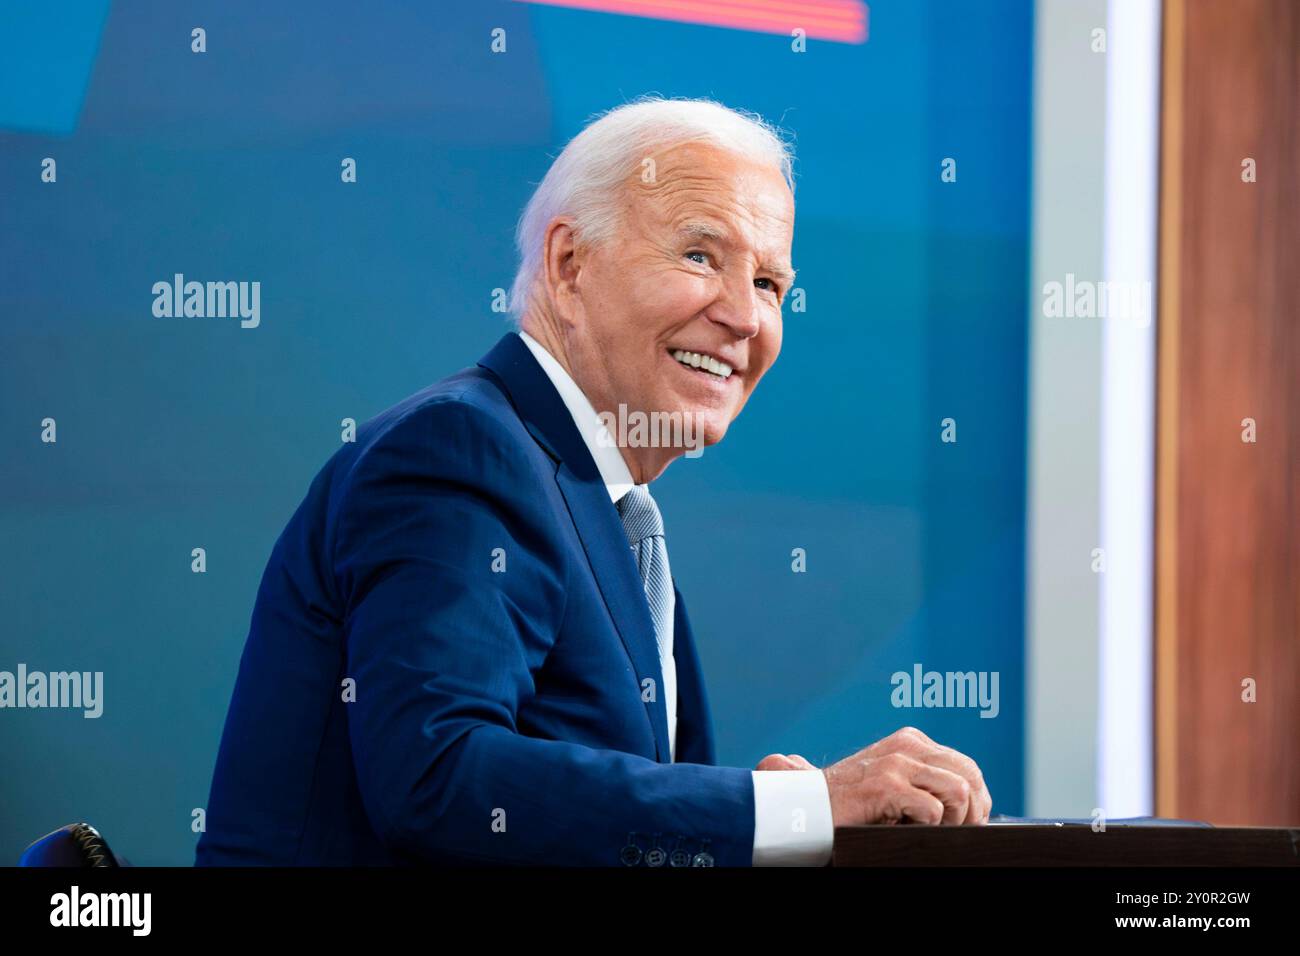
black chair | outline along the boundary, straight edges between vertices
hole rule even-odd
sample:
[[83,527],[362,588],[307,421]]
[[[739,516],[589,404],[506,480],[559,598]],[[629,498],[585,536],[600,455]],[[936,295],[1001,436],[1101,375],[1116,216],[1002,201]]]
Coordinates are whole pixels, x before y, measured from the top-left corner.
[[88,823],[81,822],[67,825],[45,835],[27,847],[20,858],[18,865],[28,867],[59,867],[86,868],[131,866],[129,862],[112,851],[100,833]]

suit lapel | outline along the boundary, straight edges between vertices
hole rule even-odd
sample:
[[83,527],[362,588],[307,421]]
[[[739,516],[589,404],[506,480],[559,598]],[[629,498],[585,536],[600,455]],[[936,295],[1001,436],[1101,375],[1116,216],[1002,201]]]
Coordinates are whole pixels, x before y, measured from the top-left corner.
[[675,598],[674,653],[678,684],[678,716],[676,732],[676,762],[714,765],[716,761],[710,713],[700,664],[692,630],[681,595],[674,585]]
[[642,583],[617,512],[603,483],[582,481],[569,472],[566,464],[560,464],[557,479],[611,617],[632,662],[643,699],[647,696],[647,678],[653,681],[653,700],[644,701],[656,741],[656,760],[666,762],[669,756],[666,708],[663,696],[663,681],[653,624]]
[[597,467],[561,397],[524,342],[514,333],[507,333],[478,364],[497,376],[525,426],[558,462],[556,478],[602,596],[645,696],[645,680],[653,680],[653,699],[644,702],[656,745],[656,760],[667,763],[670,754],[662,675],[653,623],[641,581],[617,511],[608,494]]

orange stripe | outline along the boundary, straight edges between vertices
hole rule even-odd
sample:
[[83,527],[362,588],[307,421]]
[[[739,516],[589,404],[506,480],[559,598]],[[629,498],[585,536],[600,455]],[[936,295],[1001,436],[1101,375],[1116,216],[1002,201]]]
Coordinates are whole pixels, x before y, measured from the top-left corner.
[[806,22],[832,27],[856,28],[865,22],[862,8],[812,8],[778,0],[740,0],[734,3],[715,3],[710,8],[702,9],[695,3],[672,0],[526,0],[538,4],[578,8],[629,15],[655,15],[661,13],[728,22],[735,20],[765,20],[773,23],[799,25]]
[[1155,800],[1157,816],[1179,817],[1178,772],[1179,739],[1178,662],[1178,623],[1179,583],[1178,577],[1179,403],[1179,326],[1182,220],[1182,151],[1184,144],[1183,109],[1186,80],[1184,73],[1185,11],[1183,0],[1166,0],[1163,8],[1161,173],[1157,332],[1156,598],[1155,685],[1156,765]]
[[813,6],[795,4],[778,0],[722,0],[706,10],[683,0],[519,0],[535,4],[654,18],[784,34],[797,27],[805,30],[809,37],[862,43],[867,35],[866,6],[855,2],[853,6],[820,4]]
[[[715,0],[705,9],[697,3],[676,4],[695,14],[725,13],[738,15],[757,14],[769,14],[798,18],[806,16],[857,23],[866,19],[866,7],[858,0],[834,3],[827,0],[820,2],[806,3],[795,0]],[[658,0],[526,0],[554,5],[577,5],[608,10],[612,12],[628,12],[641,8],[659,5]]]
[[[821,18],[845,20],[851,22],[860,22],[866,18],[863,5],[855,0],[848,3],[805,3],[794,0],[714,0],[710,7],[715,10],[727,9],[732,12],[763,12],[798,18],[808,15]],[[636,5],[645,0],[612,0],[627,5]]]

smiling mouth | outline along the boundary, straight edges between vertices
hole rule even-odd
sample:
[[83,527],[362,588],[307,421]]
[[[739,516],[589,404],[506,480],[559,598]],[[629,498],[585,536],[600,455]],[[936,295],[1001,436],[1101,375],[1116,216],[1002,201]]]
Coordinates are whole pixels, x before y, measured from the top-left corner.
[[730,378],[733,372],[732,366],[704,353],[676,349],[668,351],[672,358],[682,365],[710,376],[715,379],[724,381]]

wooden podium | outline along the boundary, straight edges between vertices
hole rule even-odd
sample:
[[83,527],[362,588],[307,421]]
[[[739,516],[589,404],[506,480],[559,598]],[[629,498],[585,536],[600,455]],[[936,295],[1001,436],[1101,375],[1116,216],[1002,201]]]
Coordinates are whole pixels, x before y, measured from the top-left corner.
[[1087,824],[944,826],[900,824],[835,828],[832,867],[947,867],[962,866],[1041,867],[1068,866],[1073,867],[1142,866],[1179,867],[1300,866],[1300,828],[1112,825],[1097,833]]

